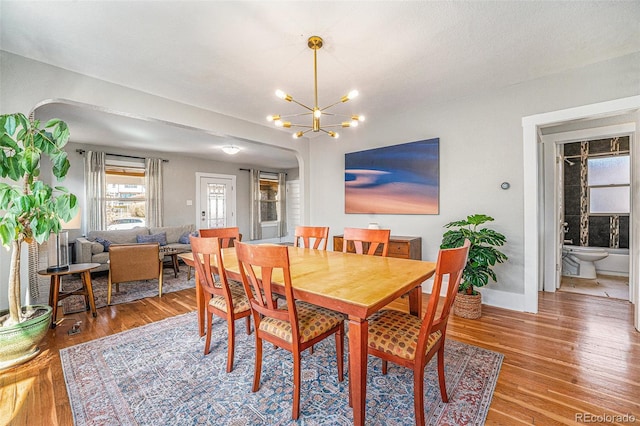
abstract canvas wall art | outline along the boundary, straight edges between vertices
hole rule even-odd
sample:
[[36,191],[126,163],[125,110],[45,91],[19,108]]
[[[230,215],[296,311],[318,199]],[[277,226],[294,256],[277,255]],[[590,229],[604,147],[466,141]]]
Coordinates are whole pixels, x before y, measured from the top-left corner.
[[424,140],[345,154],[345,213],[358,214],[439,214],[439,138]]

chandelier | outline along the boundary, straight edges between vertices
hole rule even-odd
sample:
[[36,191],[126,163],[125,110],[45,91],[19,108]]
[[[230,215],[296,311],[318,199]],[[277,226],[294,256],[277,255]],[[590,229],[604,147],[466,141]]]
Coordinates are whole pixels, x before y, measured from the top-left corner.
[[[321,37],[317,36],[311,36],[308,40],[308,47],[314,51],[314,106],[310,107],[299,102],[290,95],[281,90],[276,90],[276,96],[288,102],[294,102],[309,111],[307,112],[283,116],[279,115],[269,115],[266,120],[273,121],[277,127],[292,128],[302,128],[307,130],[301,130],[293,134],[293,138],[298,138],[310,131],[317,132],[321,131],[326,133],[333,138],[338,138],[339,134],[336,131],[327,129],[356,127],[360,121],[364,121],[364,116],[360,115],[344,115],[327,112],[328,109],[338,104],[346,102],[358,96],[358,90],[353,90],[336,102],[327,106],[322,108],[318,106],[317,69],[317,52],[323,45],[323,41]],[[312,119],[311,125],[297,124],[283,120],[292,117],[297,117],[310,115]],[[349,119],[336,124],[322,125],[321,120],[324,116],[341,117],[346,117]]]

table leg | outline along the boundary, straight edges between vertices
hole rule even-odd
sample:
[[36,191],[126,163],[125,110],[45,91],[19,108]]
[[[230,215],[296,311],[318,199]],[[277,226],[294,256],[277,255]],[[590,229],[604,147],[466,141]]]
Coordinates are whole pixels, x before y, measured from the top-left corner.
[[58,299],[60,283],[60,275],[51,275],[50,284],[50,288],[49,303],[52,308],[52,315],[51,324],[50,328],[55,328],[56,326],[57,311]]
[[421,286],[417,286],[409,292],[409,310],[410,314],[421,318],[422,314],[422,290]]
[[177,278],[179,271],[178,259],[177,254],[173,254],[171,257],[174,271],[174,278]]
[[367,319],[355,318],[349,318],[349,381],[351,401],[353,407],[354,425],[364,425],[365,421],[366,395],[367,367],[368,326]]
[[91,276],[89,271],[82,272],[82,280],[88,295],[90,307],[93,317],[97,317],[97,313],[95,303],[94,295],[93,291],[92,286]]

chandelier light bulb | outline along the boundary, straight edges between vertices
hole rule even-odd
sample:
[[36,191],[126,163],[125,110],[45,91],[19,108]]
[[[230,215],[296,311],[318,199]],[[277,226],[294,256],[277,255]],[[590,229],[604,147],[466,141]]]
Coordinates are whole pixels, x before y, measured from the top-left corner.
[[280,115],[270,115],[268,116],[267,117],[267,121],[271,121],[270,122],[275,120],[279,120],[280,119]]
[[303,131],[299,131],[295,133],[294,132],[293,137],[295,139],[297,139],[303,136],[304,132]]
[[357,127],[359,123],[357,120],[352,120],[350,123],[350,127]]
[[283,121],[279,119],[278,119],[274,121],[275,126],[278,127],[283,127]]
[[320,109],[316,108],[315,107],[313,114],[315,118],[320,118],[322,115],[322,111]]
[[353,90],[349,92],[347,96],[349,100],[353,99],[358,96],[359,93],[358,90]]
[[275,92],[276,96],[282,99],[285,99],[286,97],[286,93],[283,91],[279,89],[278,88]]

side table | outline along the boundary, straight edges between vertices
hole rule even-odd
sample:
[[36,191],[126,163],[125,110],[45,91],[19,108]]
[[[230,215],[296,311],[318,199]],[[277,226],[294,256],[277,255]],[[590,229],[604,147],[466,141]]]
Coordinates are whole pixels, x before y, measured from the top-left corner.
[[[164,249],[160,248],[160,255],[162,258],[166,257],[170,257],[170,262],[168,266],[172,267],[174,271],[174,278],[177,278],[179,271],[178,254],[182,252],[177,249],[170,248]],[[164,259],[160,260],[164,263]]]
[[[90,271],[100,266],[100,263],[83,263],[79,264],[71,264],[68,269],[57,271],[48,271],[45,269],[38,271],[39,275],[51,277],[49,299],[49,305],[53,308],[51,328],[55,328],[58,302],[63,299],[72,295],[84,295],[88,310],[90,308],[94,318],[97,316],[91,278]],[[60,294],[60,285],[62,276],[71,274],[80,274],[83,285],[81,289],[72,292]]]

